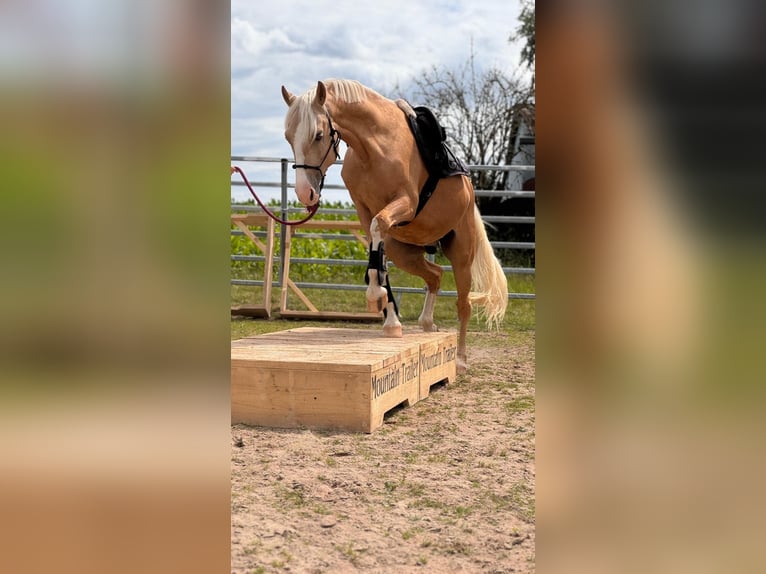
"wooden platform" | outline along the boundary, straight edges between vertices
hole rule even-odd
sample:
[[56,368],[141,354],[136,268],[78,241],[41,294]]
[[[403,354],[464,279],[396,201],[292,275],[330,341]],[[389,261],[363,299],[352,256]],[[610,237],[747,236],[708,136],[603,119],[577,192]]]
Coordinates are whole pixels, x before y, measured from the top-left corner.
[[409,406],[428,396],[432,385],[442,381],[453,382],[456,376],[456,333],[425,333],[413,330],[405,333],[401,339],[384,338],[380,329],[344,329],[303,327],[239,340],[231,342],[231,422],[281,428],[305,428],[349,431],[370,433],[382,425],[385,413],[402,403]]

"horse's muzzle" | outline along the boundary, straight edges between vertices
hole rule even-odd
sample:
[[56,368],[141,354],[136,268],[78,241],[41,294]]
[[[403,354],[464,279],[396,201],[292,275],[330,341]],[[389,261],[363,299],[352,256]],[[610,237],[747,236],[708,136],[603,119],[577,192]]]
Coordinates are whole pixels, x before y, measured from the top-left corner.
[[298,200],[304,205],[309,207],[318,203],[321,195],[321,184],[322,176],[318,177],[313,173],[306,173],[303,169],[296,178],[295,190]]
[[300,190],[300,192],[296,186],[296,194],[299,200],[304,206],[309,207],[313,206],[319,203],[320,198],[320,194],[311,186],[306,189]]

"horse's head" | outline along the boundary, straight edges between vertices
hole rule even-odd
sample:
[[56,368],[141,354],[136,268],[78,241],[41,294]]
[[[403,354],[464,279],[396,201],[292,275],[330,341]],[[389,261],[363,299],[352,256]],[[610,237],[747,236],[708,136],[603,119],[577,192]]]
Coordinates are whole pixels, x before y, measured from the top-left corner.
[[339,157],[337,148],[341,136],[334,128],[328,112],[325,107],[327,92],[325,85],[320,81],[316,88],[301,96],[295,96],[282,85],[282,96],[289,107],[285,121],[285,137],[292,147],[295,159],[296,178],[295,189],[299,200],[308,207],[318,203],[324,182],[324,175],[329,167]]

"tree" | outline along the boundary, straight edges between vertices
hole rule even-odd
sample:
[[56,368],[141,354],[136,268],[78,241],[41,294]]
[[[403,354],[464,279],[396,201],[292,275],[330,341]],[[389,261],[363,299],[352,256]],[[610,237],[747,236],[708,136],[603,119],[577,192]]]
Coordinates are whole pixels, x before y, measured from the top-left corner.
[[533,71],[533,84],[534,82],[535,50],[535,8],[533,0],[522,0],[522,8],[518,19],[519,24],[514,34],[510,36],[509,41],[518,40],[522,40],[525,42],[521,52],[521,59],[523,64]]
[[[469,164],[482,165],[506,165],[511,163],[514,151],[514,139],[521,118],[530,98],[529,88],[520,81],[495,68],[482,72],[476,69],[474,58],[472,54],[466,63],[457,70],[433,67],[421,76],[414,78],[411,101],[415,105],[426,105],[432,109],[447,133],[447,142],[457,156]],[[477,189],[504,189],[508,179],[508,172],[494,171],[480,171],[475,173],[474,184]]]

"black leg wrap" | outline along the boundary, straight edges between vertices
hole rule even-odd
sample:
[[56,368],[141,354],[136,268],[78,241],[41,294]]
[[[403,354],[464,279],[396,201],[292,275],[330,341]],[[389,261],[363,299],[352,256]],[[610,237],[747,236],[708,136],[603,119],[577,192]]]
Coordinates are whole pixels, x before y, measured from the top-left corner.
[[[380,242],[378,250],[373,250],[371,245],[369,261],[365,275],[365,283],[369,285],[369,278],[368,271],[373,270],[377,272],[378,276],[378,284],[386,289],[388,301],[393,303],[397,318],[399,315],[398,307],[391,288],[386,267],[384,244]],[[383,312],[385,317],[387,317],[387,307],[384,307]]]
[[369,284],[369,277],[367,271],[374,270],[378,272],[378,282],[381,287],[384,283],[384,275],[386,270],[385,265],[385,254],[383,242],[380,242],[378,250],[372,250],[372,243],[370,246],[370,254],[367,269],[365,272],[365,284]]
[[[393,303],[395,313],[397,317],[399,317],[399,313],[397,304],[389,281],[388,274],[386,274],[385,281],[385,288],[387,292],[388,301]],[[386,310],[384,310],[384,316],[386,316]]]

